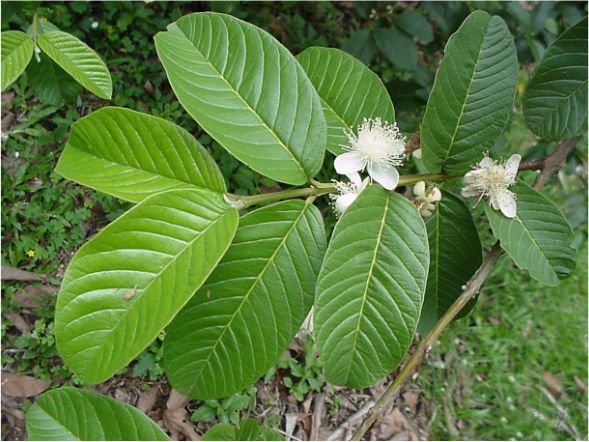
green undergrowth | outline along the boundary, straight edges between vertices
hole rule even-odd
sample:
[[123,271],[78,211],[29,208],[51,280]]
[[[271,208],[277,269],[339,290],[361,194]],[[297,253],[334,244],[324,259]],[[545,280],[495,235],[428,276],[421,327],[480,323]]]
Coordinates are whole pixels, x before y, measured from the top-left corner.
[[[430,437],[434,439],[470,440],[569,440],[576,436],[587,439],[587,397],[579,383],[587,384],[587,245],[579,253],[577,268],[572,276],[557,287],[546,287],[533,280],[525,273],[517,270],[509,259],[503,257],[493,271],[482,292],[477,306],[469,318],[454,323],[440,338],[420,374],[419,381],[426,397],[435,411]],[[559,398],[552,400],[545,394],[555,388],[544,380],[545,372],[557,377],[562,392]]]

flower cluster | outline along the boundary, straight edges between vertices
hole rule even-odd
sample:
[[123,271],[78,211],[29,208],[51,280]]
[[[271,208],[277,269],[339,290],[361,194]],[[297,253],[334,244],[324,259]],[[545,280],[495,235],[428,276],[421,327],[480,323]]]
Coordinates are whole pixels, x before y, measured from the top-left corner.
[[516,177],[521,157],[519,154],[512,155],[507,161],[500,163],[490,158],[487,152],[483,159],[477,164],[473,170],[467,173],[464,177],[464,181],[467,185],[462,190],[463,197],[478,197],[477,204],[483,197],[487,197],[491,207],[495,210],[500,210],[507,218],[515,218],[517,211],[515,194],[507,189],[516,182]]

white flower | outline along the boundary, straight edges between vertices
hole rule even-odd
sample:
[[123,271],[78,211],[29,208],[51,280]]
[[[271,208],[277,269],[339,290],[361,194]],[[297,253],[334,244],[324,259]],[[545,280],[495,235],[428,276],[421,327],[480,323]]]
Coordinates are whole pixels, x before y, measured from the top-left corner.
[[420,149],[416,149],[416,150],[412,152],[413,157],[417,159],[422,159],[422,152],[421,147]]
[[355,200],[363,189],[367,186],[369,179],[367,178],[362,181],[360,175],[357,173],[353,173],[348,176],[350,183],[335,181],[335,185],[338,192],[337,194],[330,194],[329,196],[332,201],[332,205],[337,217],[341,216],[344,212]]
[[91,28],[93,29],[97,29],[99,25],[98,21],[93,21],[91,24]]
[[462,190],[462,195],[466,197],[478,197],[480,202],[483,197],[487,197],[491,207],[495,210],[500,210],[507,218],[514,218],[516,215],[516,201],[514,193],[507,189],[516,182],[516,177],[521,157],[519,154],[512,155],[506,162],[500,163],[491,159],[486,152],[484,157],[473,170],[467,173],[464,177],[464,181],[467,185]]
[[426,186],[424,181],[419,181],[421,182],[417,182],[413,188],[413,193],[415,197],[414,202],[423,217],[430,217],[435,209],[435,203],[440,201],[442,197],[441,191],[436,186],[426,191]]
[[392,190],[398,185],[399,175],[394,166],[401,166],[405,155],[405,139],[400,133],[396,123],[392,124],[384,122],[379,118],[374,119],[365,119],[359,127],[356,135],[350,132],[346,131],[350,144],[341,146],[346,152],[336,157],[334,165],[337,173],[347,175],[367,170],[372,179],[382,185],[385,189]]

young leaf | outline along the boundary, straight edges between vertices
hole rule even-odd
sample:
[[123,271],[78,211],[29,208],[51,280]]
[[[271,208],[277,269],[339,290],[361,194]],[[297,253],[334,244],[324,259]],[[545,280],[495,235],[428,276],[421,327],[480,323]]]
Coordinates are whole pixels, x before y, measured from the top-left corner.
[[426,222],[427,227],[430,253],[430,264],[424,302],[417,330],[422,334],[426,334],[447,310],[463,291],[462,286],[470,279],[482,262],[482,249],[477,230],[469,210],[461,200],[453,195],[445,192],[434,213]]
[[459,29],[448,41],[441,65],[435,79],[433,89],[428,101],[421,129],[421,141],[424,164],[430,172],[445,172],[451,174],[461,174],[467,171],[485,150],[491,149],[507,123],[515,97],[517,81],[517,59],[515,46],[508,28],[501,18],[488,15],[485,11],[475,11],[467,18]]
[[[104,229],[80,249],[73,258],[65,274],[57,302],[55,322],[57,348],[65,363],[87,383],[103,382],[138,355],[172,319],[204,281],[227,250],[237,228],[239,213],[225,203],[221,194],[203,190],[172,190],[147,198]],[[125,295],[131,290],[135,294],[129,298]]]
[[326,138],[326,126],[319,97],[300,65],[288,50],[269,34],[259,28],[227,15],[215,13],[195,13],[183,17],[169,26],[167,31],[158,33],[155,38],[156,48],[178,100],[187,111],[204,129],[233,155],[253,169],[278,181],[300,186],[318,172],[323,162]]
[[7,31],[1,33],[1,90],[3,91],[11,85],[23,72],[31,60],[33,53],[33,41],[31,37],[20,31]]
[[203,436],[202,441],[230,441],[234,440],[239,441],[281,441],[285,439],[278,433],[270,429],[260,425],[258,422],[252,419],[245,419],[240,423],[239,427],[227,424],[218,424],[209,429]]
[[58,441],[77,440],[170,440],[161,428],[144,414],[136,408],[105,396],[88,391],[73,388],[65,387],[47,392],[40,396],[27,412],[26,426],[29,440],[53,440]]
[[362,30],[355,31],[351,33],[350,38],[342,43],[342,49],[346,52],[357,58],[365,64],[369,64],[372,60],[377,49],[374,37],[371,31],[367,29],[360,29]]
[[190,301],[171,324],[165,337],[164,360],[169,382],[179,391],[199,399],[219,398],[237,392],[252,383],[270,369],[296,333],[311,308],[316,280],[325,247],[325,233],[320,212],[311,204],[297,199],[261,208],[248,214],[242,218],[235,238],[226,255],[202,288]]
[[535,134],[542,138],[557,139],[578,135],[587,129],[588,65],[588,21],[586,17],[558,37],[545,52],[541,62],[528,86],[524,97],[523,106],[524,114],[529,127]]
[[69,33],[58,31],[53,31],[40,34],[38,40],[38,45],[48,56],[85,88],[99,97],[105,99],[110,99],[112,95],[112,82],[110,74],[107,67],[98,55],[87,45]]
[[317,284],[314,327],[327,380],[332,383],[357,388],[366,387],[392,371],[401,361],[411,342],[422,306],[429,263],[429,254],[426,229],[422,218],[414,205],[398,193],[385,191],[381,186],[373,185],[364,190],[337,223],[323,263]]
[[352,56],[338,49],[317,47],[311,47],[300,53],[297,58],[319,94],[327,123],[327,149],[336,155],[343,152],[341,145],[349,143],[345,131],[353,132],[364,118],[374,118],[379,117],[388,122],[394,121],[394,108],[386,88],[378,76],[361,62]]
[[576,266],[576,252],[570,245],[572,238],[572,231],[566,219],[555,205],[546,197],[520,180],[511,190],[517,195],[517,216],[513,219],[506,218],[499,212],[486,205],[485,210],[494,234],[501,241],[501,246],[521,269],[528,270],[531,276],[544,284],[552,286],[558,285],[561,279],[567,278]]
[[73,125],[70,137],[56,167],[56,172],[69,179],[98,190],[129,201],[138,202],[151,195],[167,190],[181,188],[206,189],[222,193],[226,191],[223,176],[211,157],[192,135],[180,127],[165,120],[130,110],[116,107],[105,107],[79,120]]
[[60,67],[48,59],[46,55],[41,54],[41,61],[37,62],[36,60],[28,65],[27,72],[29,83],[35,94],[44,103],[59,106],[64,100],[71,101],[75,100],[81,92],[81,86]]

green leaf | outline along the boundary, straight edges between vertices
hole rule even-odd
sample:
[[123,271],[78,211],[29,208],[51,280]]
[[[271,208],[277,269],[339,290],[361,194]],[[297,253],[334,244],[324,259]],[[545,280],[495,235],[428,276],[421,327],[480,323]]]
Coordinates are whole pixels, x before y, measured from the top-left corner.
[[207,189],[217,192],[225,192],[225,185],[223,177],[213,160],[204,148],[184,129],[165,120],[130,110],[116,107],[105,107],[79,120],[73,125],[70,137],[55,170],[62,176],[105,193],[133,202],[138,202],[151,195],[167,190],[180,188]]
[[69,101],[75,100],[81,92],[81,86],[74,80],[62,69],[50,60],[42,53],[40,62],[35,61],[29,64],[27,68],[27,72],[29,83],[34,92],[43,103],[59,106],[64,100]]
[[177,390],[198,399],[225,397],[250,385],[274,365],[299,328],[311,308],[316,281],[326,242],[322,218],[317,208],[307,202],[292,200],[261,208],[248,214],[242,218],[235,238],[227,253],[200,291],[193,297],[172,323],[166,335],[164,350],[164,363],[169,381]]
[[378,47],[389,61],[401,69],[412,71],[416,69],[418,57],[417,48],[415,43],[412,39],[402,32],[392,26],[391,28],[380,28],[375,30],[375,39]]
[[434,39],[433,30],[432,26],[425,17],[412,10],[409,9],[394,18],[395,24],[401,29],[407,33],[419,39],[425,44],[431,43]]
[[323,361],[327,380],[332,383],[357,388],[369,386],[392,371],[401,361],[411,342],[421,310],[426,283],[429,261],[426,226],[415,206],[400,194],[386,191],[381,186],[373,185],[365,189],[337,223],[318,279],[315,309],[315,333],[319,347],[319,356]]
[[199,287],[220,260],[230,244],[238,224],[238,212],[225,203],[221,194],[203,190],[174,190],[150,196],[105,228],[78,251],[68,266],[57,301],[55,322],[57,348],[65,363],[87,383],[100,383],[126,365],[151,343]]
[[48,56],[84,87],[99,97],[105,99],[110,99],[112,95],[112,82],[110,74],[107,67],[98,55],[87,45],[69,33],[58,31],[54,31],[41,34],[38,38],[38,45]]
[[346,41],[342,43],[342,49],[360,60],[365,64],[369,64],[372,60],[376,52],[377,48],[373,34],[367,29],[364,29],[352,32],[350,38]]
[[374,118],[379,117],[388,122],[394,121],[394,108],[386,88],[378,76],[357,59],[338,49],[314,47],[303,50],[297,57],[320,96],[327,124],[327,149],[336,155],[343,152],[341,145],[346,145],[349,141],[344,131],[355,132],[358,125],[362,123],[364,118]]
[[33,41],[29,35],[19,31],[7,31],[1,33],[1,90],[3,91],[11,85],[23,72],[31,60],[33,53]]
[[73,388],[65,387],[42,394],[28,411],[26,421],[28,440],[54,440],[58,441],[73,440],[170,440],[163,430],[143,413],[134,407],[92,392]]
[[483,11],[474,11],[464,22],[458,31],[450,37],[445,49],[445,54],[435,80],[421,127],[421,141],[424,164],[430,172],[445,172],[451,174],[461,174],[469,170],[472,164],[480,159],[484,151],[491,149],[503,130],[508,120],[515,97],[518,65],[515,46],[508,28],[501,18],[489,15]]
[[230,16],[216,13],[195,13],[183,17],[169,26],[167,31],[158,33],[155,38],[156,48],[173,89],[181,104],[204,129],[233,155],[253,169],[275,180],[296,185],[303,184],[320,170],[323,161],[326,138],[326,126],[319,97],[303,70],[292,54],[267,32]]
[[587,129],[588,69],[588,36],[588,22],[586,17],[559,36],[546,50],[533,78],[529,83],[523,101],[523,110],[529,128],[539,137],[551,139],[559,139],[579,135]]
[[205,441],[232,441],[237,440],[236,435],[236,427],[232,425],[220,423],[213,426],[203,435],[202,440]]
[[506,218],[499,212],[486,205],[485,210],[494,234],[501,241],[501,246],[521,269],[528,270],[532,277],[547,285],[554,286],[559,284],[561,279],[567,278],[576,266],[576,252],[570,245],[573,233],[566,219],[557,207],[546,197],[520,180],[511,190],[517,195],[517,216],[513,219]]
[[424,302],[418,326],[419,332],[425,335],[448,309],[463,291],[463,285],[471,278],[482,262],[482,249],[477,230],[469,210],[461,200],[452,194],[444,192],[442,200],[438,204],[434,213],[426,222],[430,254],[430,264]]

